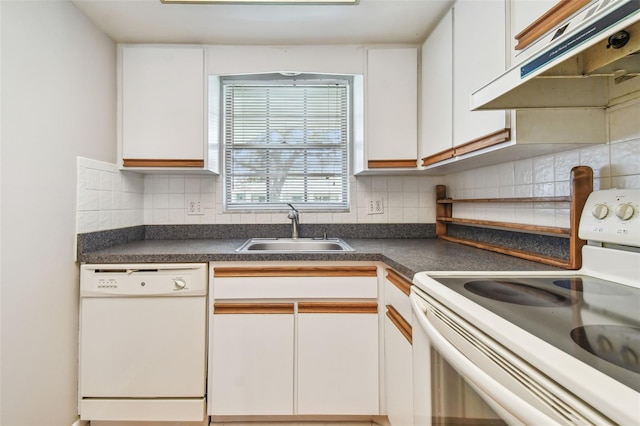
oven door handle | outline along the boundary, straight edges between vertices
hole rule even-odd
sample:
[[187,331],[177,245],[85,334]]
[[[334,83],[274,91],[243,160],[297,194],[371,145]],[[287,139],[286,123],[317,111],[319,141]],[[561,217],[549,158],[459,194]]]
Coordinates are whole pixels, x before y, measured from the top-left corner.
[[431,323],[427,315],[427,306],[418,295],[411,293],[410,298],[413,312],[422,330],[427,334],[430,344],[467,382],[506,422],[512,425],[544,424],[549,425],[559,425],[560,423],[534,407],[512,392],[472,362],[440,333]]

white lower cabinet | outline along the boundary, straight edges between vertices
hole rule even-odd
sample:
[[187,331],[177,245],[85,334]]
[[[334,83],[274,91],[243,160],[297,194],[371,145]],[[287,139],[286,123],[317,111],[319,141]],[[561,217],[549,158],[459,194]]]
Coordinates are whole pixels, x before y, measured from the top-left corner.
[[209,401],[212,411],[219,415],[243,414],[248,415],[280,415],[292,413],[294,399],[293,390],[294,334],[294,307],[292,303],[287,305],[253,304],[231,304],[215,306],[212,333],[214,343],[211,347],[211,357],[213,361],[210,366],[211,374],[215,381],[210,386]]
[[377,303],[349,304],[342,313],[338,304],[336,310],[329,306],[322,312],[322,308],[306,314],[304,304],[299,304],[298,326],[298,414],[370,415],[379,413],[378,400],[378,326]]
[[329,415],[362,415],[377,416],[379,412],[379,332],[377,267],[373,265],[326,266],[322,265],[298,265],[276,266],[213,264],[210,294],[214,298],[210,326],[208,414],[212,416]]
[[389,318],[385,319],[385,358],[386,394],[387,414],[389,419],[389,423],[393,426],[408,426],[413,424],[413,380],[412,357],[412,345]]
[[413,387],[412,341],[411,310],[408,294],[412,283],[391,269],[387,269],[384,287],[386,315],[384,324],[385,330],[384,350],[385,354],[385,373],[386,407],[389,423],[393,426],[410,426],[414,424]]

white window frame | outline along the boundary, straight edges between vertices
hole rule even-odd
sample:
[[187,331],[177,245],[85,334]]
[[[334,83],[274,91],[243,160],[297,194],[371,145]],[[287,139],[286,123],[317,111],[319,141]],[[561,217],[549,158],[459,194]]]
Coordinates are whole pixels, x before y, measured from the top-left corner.
[[[221,84],[221,107],[223,167],[224,210],[228,212],[247,211],[251,212],[289,209],[288,203],[293,204],[298,210],[325,212],[349,211],[350,201],[349,187],[350,157],[353,133],[352,127],[353,117],[353,77],[348,75],[303,74],[287,75],[282,74],[224,75],[220,78]],[[285,143],[273,142],[273,137],[261,135],[261,142],[233,144],[233,117],[229,116],[231,95],[228,89],[231,85],[246,85],[265,86],[265,84],[276,86],[312,86],[325,85],[345,88],[345,114],[341,119],[340,124],[328,123],[340,127],[335,129],[340,135],[338,144],[313,143],[307,132],[302,132],[304,136],[296,143],[290,143],[288,148]],[[293,185],[303,198],[281,195],[281,199],[270,199],[272,186],[270,179],[277,174],[280,179],[290,174],[269,173],[266,166],[264,171],[254,169],[251,173],[264,188],[253,194],[235,193],[233,187],[239,177],[248,179],[240,164],[233,161],[243,149],[249,155],[250,160],[244,163],[271,165],[277,165],[277,158],[273,163],[265,159],[269,155],[258,155],[257,152],[274,153],[278,152],[289,153],[294,157],[302,156],[301,164],[310,164],[325,170],[326,176],[319,172],[313,173],[298,169],[290,175],[300,177]],[[330,195],[318,193],[314,196],[312,190],[325,191],[323,179],[334,185],[339,182],[338,191],[330,191],[334,195],[338,194],[338,200],[326,201]],[[326,160],[336,157],[341,160],[339,164],[339,172],[335,174],[336,166]],[[328,151],[319,157],[308,154],[323,150]],[[277,135],[283,132],[272,132]]]

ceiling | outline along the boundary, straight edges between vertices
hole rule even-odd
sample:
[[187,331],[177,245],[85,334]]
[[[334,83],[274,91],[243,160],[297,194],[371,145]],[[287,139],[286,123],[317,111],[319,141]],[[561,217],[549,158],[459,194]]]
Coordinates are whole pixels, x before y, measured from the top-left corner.
[[115,41],[125,43],[177,43],[251,45],[312,45],[335,44],[413,44],[422,42],[454,0],[360,0],[358,5],[297,5],[163,4],[158,0],[70,0],[92,21]]

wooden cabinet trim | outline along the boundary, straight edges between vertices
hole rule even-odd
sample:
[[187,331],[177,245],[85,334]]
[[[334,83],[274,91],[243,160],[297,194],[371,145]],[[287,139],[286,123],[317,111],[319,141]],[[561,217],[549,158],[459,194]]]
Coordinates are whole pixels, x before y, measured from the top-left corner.
[[455,153],[453,148],[422,158],[422,166],[426,166],[440,162],[454,157]]
[[378,314],[378,306],[377,302],[357,302],[353,303],[347,302],[298,302],[298,313],[337,313],[372,314]]
[[410,293],[410,289],[412,284],[403,277],[393,270],[388,268],[386,270],[387,274],[386,278],[392,283],[401,291],[408,296]]
[[214,314],[294,314],[294,303],[214,303]]
[[368,169],[381,168],[416,168],[418,160],[416,159],[391,159],[387,160],[368,160]]
[[200,168],[204,168],[204,160],[194,159],[127,159],[123,159],[123,167],[179,167]]
[[579,10],[584,6],[588,4],[591,0],[561,0],[538,19],[528,26],[514,37],[518,42],[514,50],[522,50],[534,42],[540,37],[557,25],[561,23],[568,17]]
[[510,128],[505,128],[473,140],[458,146],[454,147],[454,155],[458,156],[472,152],[507,141],[511,139]]
[[423,158],[422,161],[422,166],[427,166],[458,156],[476,151],[501,143],[511,140],[511,133],[509,128],[505,128],[457,146]]
[[386,305],[387,310],[386,315],[407,340],[412,345],[412,327],[392,305]]
[[311,266],[287,267],[214,267],[214,277],[220,278],[221,277],[377,277],[377,266],[353,266]]

